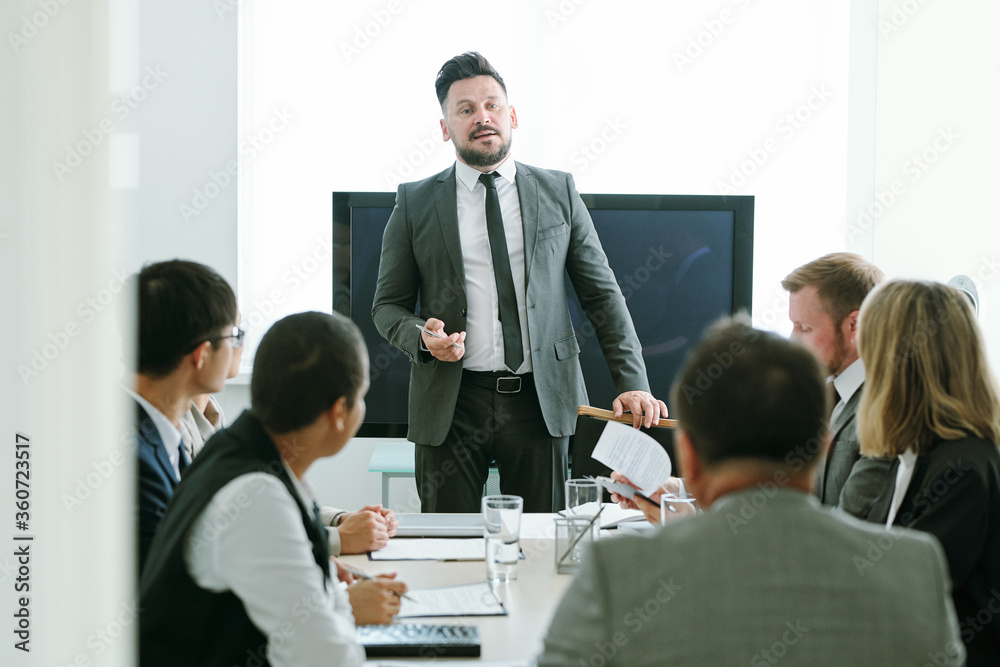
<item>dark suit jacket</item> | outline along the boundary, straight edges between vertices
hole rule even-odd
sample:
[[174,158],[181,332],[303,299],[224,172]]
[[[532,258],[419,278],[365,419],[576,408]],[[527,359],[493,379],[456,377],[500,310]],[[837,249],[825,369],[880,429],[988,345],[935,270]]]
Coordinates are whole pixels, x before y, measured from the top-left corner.
[[141,573],[146,561],[156,528],[179,481],[174,471],[159,433],[151,418],[141,406],[137,404],[136,439],[138,459],[138,516],[139,572]]
[[[995,444],[976,438],[966,438],[961,440],[937,442],[928,454],[918,457],[912,478],[893,524],[930,532],[941,541],[948,561],[953,587],[953,599],[967,649],[969,666],[1000,664],[1000,454]],[[895,486],[898,458],[892,468],[892,479],[873,506],[871,520],[885,522],[888,516]]]
[[824,461],[819,465],[814,488],[817,496],[824,504],[837,507],[861,519],[868,519],[874,501],[882,492],[886,484],[895,478],[889,475],[893,463],[891,459],[865,457],[860,454],[860,442],[857,430],[856,413],[863,387],[862,384],[846,404],[844,409],[831,424],[831,443]]
[[[649,390],[641,348],[623,298],[588,213],[568,173],[540,169],[517,163],[516,180],[524,230],[527,322],[534,380],[548,432],[555,437],[571,435],[575,427],[577,406],[588,402],[579,360],[579,348],[565,297],[564,276],[567,272],[594,328],[618,391]],[[461,381],[462,363],[441,362],[420,351],[420,336],[414,325],[432,317],[443,320],[449,333],[466,329],[467,297],[458,225],[455,166],[423,181],[399,185],[394,209],[385,230],[372,316],[379,333],[411,359],[408,440],[433,447],[442,443],[450,427]]]

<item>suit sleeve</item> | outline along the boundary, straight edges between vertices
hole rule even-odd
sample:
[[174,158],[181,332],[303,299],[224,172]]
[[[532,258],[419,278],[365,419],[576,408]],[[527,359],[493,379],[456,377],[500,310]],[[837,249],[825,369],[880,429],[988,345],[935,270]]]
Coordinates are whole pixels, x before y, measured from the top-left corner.
[[893,463],[892,459],[861,456],[854,464],[848,477],[841,490],[838,505],[842,510],[856,517],[864,520],[868,518],[875,500],[881,495],[887,484],[894,478],[890,477],[890,471]]
[[598,549],[594,548],[583,561],[580,570],[558,606],[544,641],[543,653],[537,659],[537,667],[552,667],[568,665],[590,664],[596,646],[609,641],[610,629],[606,617],[609,607],[607,584],[609,577],[603,572],[598,555]]
[[405,184],[397,189],[396,204],[391,214],[384,233],[376,290],[373,301],[372,315],[375,326],[384,338],[407,355],[411,361],[419,363],[433,360],[429,355],[421,354],[419,333],[413,324],[423,324],[424,320],[415,315],[420,282],[420,276],[414,251],[412,232],[407,217],[406,191]]
[[572,176],[567,174],[566,187],[571,209],[571,239],[566,261],[566,269],[583,308],[596,333],[615,385],[619,392],[636,390],[649,391],[649,386],[641,346],[624,298],[612,271],[589,213],[576,188]]
[[139,524],[139,571],[141,572],[149,554],[149,550],[157,527],[165,512],[168,503],[172,495],[172,491],[168,487],[166,481],[159,472],[150,462],[140,457],[138,474],[139,480],[139,501],[138,506]]

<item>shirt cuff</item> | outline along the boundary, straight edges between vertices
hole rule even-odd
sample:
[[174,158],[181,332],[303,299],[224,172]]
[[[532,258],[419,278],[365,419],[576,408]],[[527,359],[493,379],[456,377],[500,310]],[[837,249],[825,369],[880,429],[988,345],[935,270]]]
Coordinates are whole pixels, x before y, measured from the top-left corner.
[[338,528],[329,525],[326,529],[330,553],[330,556],[341,556],[341,543]]

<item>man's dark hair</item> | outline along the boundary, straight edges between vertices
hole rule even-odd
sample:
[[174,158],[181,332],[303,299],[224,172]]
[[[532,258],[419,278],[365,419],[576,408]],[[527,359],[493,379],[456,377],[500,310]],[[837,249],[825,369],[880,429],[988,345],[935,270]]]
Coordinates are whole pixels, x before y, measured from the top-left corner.
[[709,466],[737,459],[749,459],[790,466],[796,471],[809,468],[821,452],[826,433],[828,400],[824,374],[813,354],[800,345],[771,333],[755,330],[742,318],[726,318],[711,327],[688,358],[672,388],[672,416],[676,416],[701,460]]
[[220,331],[225,327],[234,325],[237,311],[236,297],[230,285],[210,267],[194,262],[179,259],[146,265],[135,279],[138,303],[138,373],[156,378],[167,376],[178,367],[183,357],[207,340],[212,340],[214,345],[221,344]]
[[363,339],[356,325],[342,315],[313,312],[289,315],[275,323],[263,337],[256,351],[251,381],[251,411],[266,428],[280,435],[311,425],[320,414],[330,409],[339,398],[344,397],[349,407],[353,406],[367,375],[366,356]]
[[482,55],[477,52],[467,52],[450,59],[442,66],[437,75],[435,84],[436,92],[439,104],[443,107],[451,85],[457,81],[484,75],[492,77],[498,82],[506,97],[507,91],[504,81],[499,74]]

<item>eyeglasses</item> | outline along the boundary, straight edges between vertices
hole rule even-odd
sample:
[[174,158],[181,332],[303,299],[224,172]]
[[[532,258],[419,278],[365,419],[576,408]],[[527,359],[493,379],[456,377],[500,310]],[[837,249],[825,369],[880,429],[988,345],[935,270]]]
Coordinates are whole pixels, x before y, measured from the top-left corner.
[[246,333],[246,331],[241,328],[234,326],[231,334],[208,339],[213,342],[227,339],[231,339],[230,346],[235,349],[242,347]]

